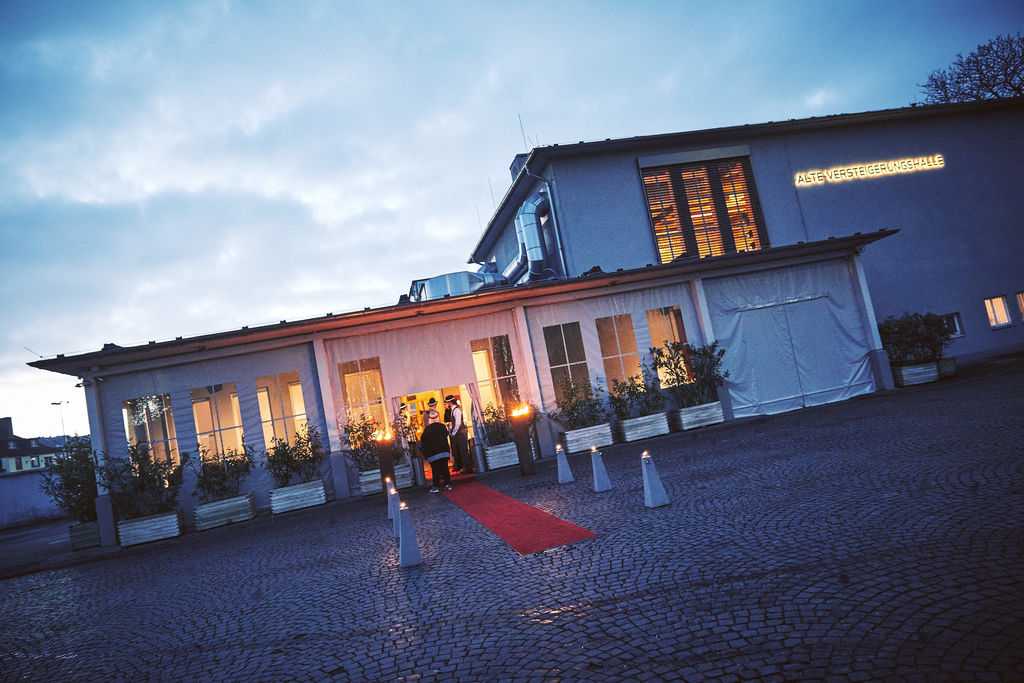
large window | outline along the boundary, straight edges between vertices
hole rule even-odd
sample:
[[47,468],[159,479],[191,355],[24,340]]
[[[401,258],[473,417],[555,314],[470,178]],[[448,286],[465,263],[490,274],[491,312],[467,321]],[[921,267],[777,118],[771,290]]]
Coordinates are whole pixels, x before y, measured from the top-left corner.
[[235,383],[231,382],[193,389],[190,391],[199,450],[203,457],[222,456],[243,451],[244,439],[240,411]]
[[265,445],[269,448],[275,440],[293,443],[297,433],[306,427],[306,417],[299,373],[295,371],[258,378],[255,383]]
[[470,341],[482,407],[508,407],[518,403],[520,398],[511,349],[507,334],[489,338]]
[[609,388],[614,387],[614,380],[624,381],[628,378],[640,375],[639,360],[631,314],[622,314],[610,317],[596,318],[596,324],[606,378]]
[[155,460],[171,461],[176,465],[179,461],[178,447],[169,394],[161,394],[122,401],[122,410],[126,434],[129,444],[133,446],[145,446],[149,448]]
[[1016,292],[1016,299],[1019,311],[1021,315],[1022,319],[1024,319],[1024,292]]
[[579,384],[589,383],[590,379],[589,372],[587,367],[580,326],[578,322],[543,327],[543,331],[556,400],[562,400],[562,387],[569,380]]
[[990,325],[993,328],[1006,326],[1011,324],[1007,300],[1005,296],[999,296],[984,300]]
[[352,422],[358,420],[361,415],[374,419],[383,426],[388,424],[384,403],[384,392],[379,357],[339,363],[339,370],[347,421]]
[[[646,313],[652,347],[664,347],[673,342],[685,343],[687,340],[679,305],[648,310]],[[670,386],[671,382],[663,369],[659,369],[658,373],[662,386]]]
[[732,252],[760,250],[768,244],[748,159],[738,158],[710,162],[643,169],[642,174],[660,262],[667,263],[682,256],[714,256]]

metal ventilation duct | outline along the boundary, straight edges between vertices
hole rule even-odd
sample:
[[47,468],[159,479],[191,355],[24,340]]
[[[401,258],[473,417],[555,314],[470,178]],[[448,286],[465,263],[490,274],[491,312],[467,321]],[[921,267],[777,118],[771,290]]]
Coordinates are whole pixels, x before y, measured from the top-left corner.
[[541,279],[545,270],[547,259],[547,253],[539,219],[550,211],[550,206],[546,191],[540,190],[525,201],[517,214],[515,221],[517,239],[519,243],[519,254],[501,273],[509,282],[516,283],[521,277],[528,266],[530,281]]

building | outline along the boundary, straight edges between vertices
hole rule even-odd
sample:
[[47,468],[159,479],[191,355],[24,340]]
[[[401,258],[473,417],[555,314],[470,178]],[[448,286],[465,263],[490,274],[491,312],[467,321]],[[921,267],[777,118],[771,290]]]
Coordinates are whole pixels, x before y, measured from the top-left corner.
[[[957,329],[952,354],[971,359],[1024,348],[1024,280],[1015,260],[1020,252],[1022,107],[1020,99],[964,105],[921,107],[534,149],[512,163],[513,182],[469,259],[478,269],[419,280],[392,306],[132,347],[109,344],[95,352],[35,361],[32,366],[80,377],[85,387],[94,449],[121,457],[131,443],[148,444],[158,455],[176,459],[185,451],[225,452],[246,443],[261,451],[272,438],[290,438],[303,423],[318,427],[329,454],[323,470],[329,494],[339,499],[358,494],[358,478],[342,444],[347,415],[367,414],[384,421],[406,403],[421,411],[428,399],[458,393],[472,418],[476,444],[483,445],[482,407],[528,400],[547,412],[554,409],[559,382],[566,377],[602,382],[628,376],[647,360],[647,349],[671,339],[722,343],[731,375],[721,395],[726,418],[772,413],[849,398],[893,386],[877,330],[877,318],[907,310],[940,313]],[[270,478],[260,471],[247,480],[260,508],[269,506]],[[541,426],[541,450],[551,453],[560,427],[548,419]]]
[[14,434],[12,417],[0,418],[0,472],[17,472],[46,469],[51,465],[62,443],[61,439],[27,438],[19,437]]

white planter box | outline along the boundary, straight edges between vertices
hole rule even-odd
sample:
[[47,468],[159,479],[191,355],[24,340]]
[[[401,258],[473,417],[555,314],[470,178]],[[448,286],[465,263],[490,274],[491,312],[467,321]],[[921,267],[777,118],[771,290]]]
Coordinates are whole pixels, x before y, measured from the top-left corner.
[[200,531],[225,525],[250,520],[255,516],[255,508],[252,493],[249,494],[197,505],[194,512],[196,529]]
[[488,470],[511,466],[519,464],[518,454],[516,444],[514,442],[488,446],[486,450],[486,464]]
[[567,431],[565,435],[565,445],[567,453],[571,453],[588,450],[592,447],[599,448],[603,446],[610,445],[614,442],[610,422],[574,430]]
[[623,420],[621,424],[624,440],[628,442],[660,436],[669,433],[669,425],[666,412]]
[[101,545],[99,525],[95,520],[90,522],[80,522],[70,526],[69,531],[71,546],[73,550],[78,550]]
[[298,509],[315,506],[326,502],[326,495],[323,480],[318,480],[275,489],[270,492],[271,507],[273,514],[277,514]]
[[932,382],[937,381],[939,377],[938,364],[935,360],[930,362],[908,365],[892,365],[892,371],[894,380],[896,387],[903,387]]
[[721,423],[725,420],[720,401],[716,402],[694,406],[674,411],[679,423],[681,429],[687,430],[709,425]]
[[180,512],[171,512],[119,521],[117,525],[120,545],[124,547],[179,536],[181,532],[181,519]]
[[[359,471],[359,480],[361,495],[368,495],[381,492],[383,491],[379,468],[373,470]],[[397,489],[412,487],[413,483],[413,477],[411,465],[405,464],[397,464],[394,468],[394,482]]]

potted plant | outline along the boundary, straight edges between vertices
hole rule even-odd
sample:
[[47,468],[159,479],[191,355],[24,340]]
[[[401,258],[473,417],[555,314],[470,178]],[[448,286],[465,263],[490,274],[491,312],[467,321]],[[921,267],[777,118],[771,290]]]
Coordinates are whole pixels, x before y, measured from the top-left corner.
[[652,373],[647,366],[642,364],[640,374],[624,380],[613,379],[609,399],[612,409],[619,421],[624,441],[632,441],[669,433],[669,423],[664,409],[665,397],[661,392],[657,376]]
[[326,494],[320,472],[320,466],[324,458],[319,434],[315,427],[307,426],[298,432],[291,443],[285,440],[274,439],[268,451],[263,465],[274,480],[276,487],[270,491],[271,511],[276,514],[326,503]]
[[940,316],[930,313],[925,314],[905,312],[901,317],[889,316],[878,326],[882,343],[889,357],[896,386],[902,387],[935,381],[939,378],[939,363],[945,349],[950,342],[951,333]]
[[41,488],[63,512],[76,521],[69,529],[72,550],[77,550],[100,545],[100,539],[95,502],[97,495],[96,470],[96,457],[87,438],[73,437],[67,441],[57,454],[49,468],[43,475]]
[[194,511],[196,528],[200,531],[236,522],[252,519],[256,515],[253,494],[240,495],[241,483],[252,470],[255,462],[254,449],[250,446],[245,444],[240,452],[230,451],[226,454],[211,454],[205,449],[201,450],[198,465],[189,464],[196,474],[196,489],[193,494],[199,497],[202,502],[196,506]]
[[561,385],[561,397],[556,400],[557,412],[552,416],[566,427],[565,438],[565,449],[567,453],[576,452],[613,443],[611,425],[608,421],[608,412],[603,399],[604,388],[589,381],[575,382],[570,378],[566,378]]
[[416,429],[410,417],[407,406],[403,405],[392,417],[391,426],[392,444],[394,459],[394,480],[396,488],[404,488],[413,485],[413,471],[412,467],[413,445],[417,442]]
[[358,418],[349,420],[344,429],[345,434],[343,441],[348,446],[352,463],[358,472],[360,489],[363,496],[383,491],[383,478],[381,471],[382,438],[386,435],[383,425],[375,418],[360,413]]
[[690,429],[723,422],[724,416],[718,396],[718,389],[730,375],[723,367],[724,349],[720,348],[718,340],[710,344],[697,346],[684,342],[671,342],[663,347],[655,347],[650,349],[655,367],[663,377],[676,406],[672,416],[681,429]]
[[[485,454],[487,469],[490,470],[519,464],[518,453],[511,419],[512,409],[503,405],[489,404],[483,411],[484,427],[487,443]],[[520,408],[528,411],[530,428],[534,427],[539,417],[538,410],[529,402],[524,402]]]
[[113,508],[118,518],[117,528],[121,546],[129,546],[180,535],[182,526],[181,514],[177,507],[177,496],[183,481],[181,464],[175,464],[168,459],[156,459],[146,445],[131,445],[129,449],[128,458],[107,458],[99,469],[99,480],[108,491]]

